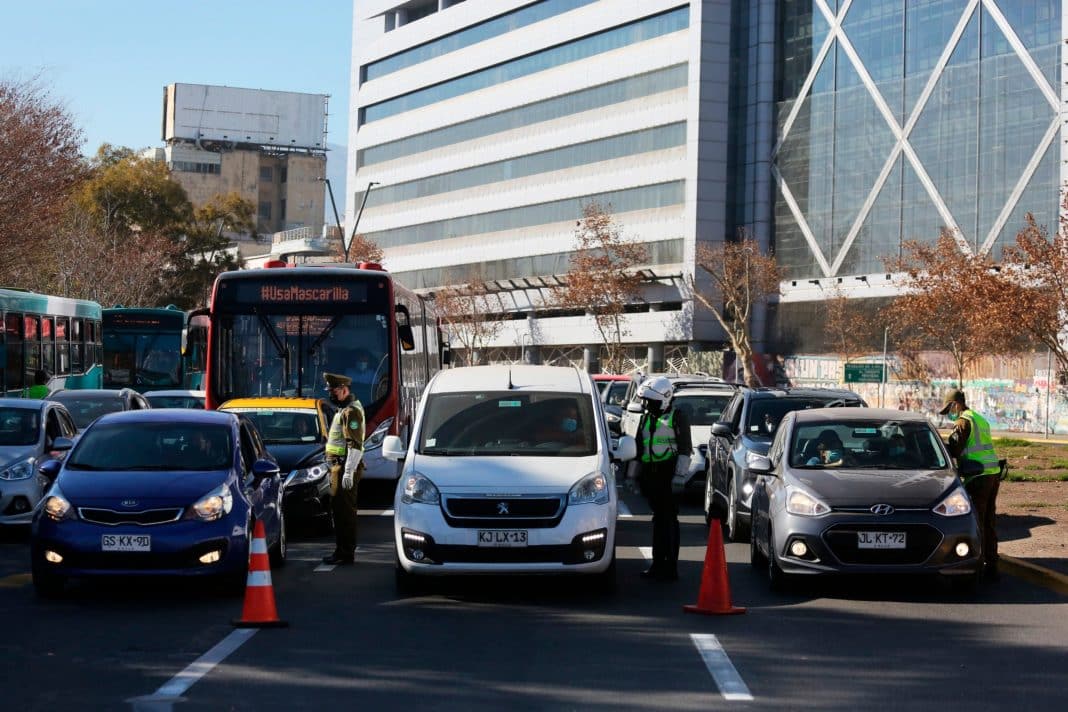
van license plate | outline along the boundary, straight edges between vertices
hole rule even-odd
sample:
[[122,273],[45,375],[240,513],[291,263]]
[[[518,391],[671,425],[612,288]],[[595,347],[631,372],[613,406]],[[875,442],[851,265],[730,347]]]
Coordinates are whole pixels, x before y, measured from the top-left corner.
[[906,534],[903,532],[878,532],[865,531],[857,533],[858,537],[858,549],[902,549],[906,548]]
[[527,546],[527,530],[478,530],[478,546],[483,547],[523,547]]
[[109,535],[102,535],[102,551],[128,552],[146,552],[151,550],[151,535],[126,535],[113,534]]

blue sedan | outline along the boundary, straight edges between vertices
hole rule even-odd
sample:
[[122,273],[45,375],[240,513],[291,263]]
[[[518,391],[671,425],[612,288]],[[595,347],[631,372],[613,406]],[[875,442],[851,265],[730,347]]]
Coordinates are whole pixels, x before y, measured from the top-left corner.
[[[263,522],[272,565],[282,565],[286,556],[286,536],[282,505],[282,485],[276,460],[267,452],[254,425],[245,416],[211,411],[145,410],[103,415],[85,431],[65,461],[46,463],[40,471],[55,482],[33,516],[31,535],[32,576],[36,591],[43,596],[58,595],[68,578],[152,575],[213,578],[235,593],[243,589],[246,579],[254,521]],[[54,446],[71,448],[72,443],[61,438]]]

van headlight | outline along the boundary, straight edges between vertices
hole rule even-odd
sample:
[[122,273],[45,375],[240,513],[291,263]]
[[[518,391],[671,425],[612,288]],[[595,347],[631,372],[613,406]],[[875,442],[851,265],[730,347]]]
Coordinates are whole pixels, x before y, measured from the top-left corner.
[[402,498],[402,502],[409,504],[413,503],[436,504],[440,503],[440,494],[438,489],[430,479],[419,473],[414,472],[404,477],[404,486]]
[[286,482],[286,486],[317,482],[323,479],[329,471],[328,466],[324,463],[318,463],[306,468],[294,470]]
[[599,504],[606,504],[609,500],[609,488],[607,478],[601,472],[594,472],[580,479],[570,490],[568,496],[569,504],[574,505],[590,503]]
[[938,504],[933,509],[934,512],[945,517],[954,517],[969,514],[972,510],[971,503],[963,487],[958,486]]
[[192,506],[198,518],[204,521],[215,521],[231,511],[233,503],[232,493],[227,485],[223,484],[205,495]]
[[382,421],[365,441],[364,446],[365,453],[369,450],[381,447],[382,442],[389,431],[394,419],[390,417]]
[[0,479],[9,480],[21,480],[26,479],[32,476],[34,472],[34,459],[30,459],[21,461],[0,471]]

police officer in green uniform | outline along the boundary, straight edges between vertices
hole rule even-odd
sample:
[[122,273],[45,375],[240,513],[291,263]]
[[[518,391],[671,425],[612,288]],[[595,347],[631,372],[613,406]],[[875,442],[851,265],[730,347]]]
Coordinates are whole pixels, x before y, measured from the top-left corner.
[[683,411],[669,408],[673,388],[666,376],[646,379],[639,387],[637,394],[645,406],[637,431],[639,471],[638,484],[652,511],[653,527],[652,565],[642,573],[642,577],[665,581],[678,580],[677,566],[680,544],[677,498],[673,491],[673,481],[678,477],[684,479],[688,469],[692,446],[689,423]]
[[51,391],[48,385],[51,375],[45,370],[39,369],[34,372],[33,385],[23,390],[23,398],[42,399],[47,397]]
[[959,461],[965,459],[975,460],[983,465],[983,473],[964,478],[964,485],[975,509],[982,540],[983,576],[989,580],[998,580],[998,540],[996,532],[996,499],[1000,485],[1001,466],[994,447],[989,424],[983,416],[968,407],[963,391],[954,388],[948,395],[940,414],[947,415],[954,424],[954,428],[948,439],[949,452]]
[[325,451],[331,478],[331,505],[333,515],[336,545],[333,553],[323,558],[324,563],[334,565],[346,565],[354,563],[357,532],[357,485],[364,472],[363,453],[365,434],[365,418],[362,406],[350,391],[352,380],[348,376],[326,373],[324,376],[331,401],[338,409],[331,423]]

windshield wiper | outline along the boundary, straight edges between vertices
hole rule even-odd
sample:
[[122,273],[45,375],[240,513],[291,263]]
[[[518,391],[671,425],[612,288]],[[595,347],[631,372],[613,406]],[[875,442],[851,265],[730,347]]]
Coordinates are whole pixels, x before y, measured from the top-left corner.
[[334,316],[330,323],[326,326],[320,334],[311,345],[308,349],[309,355],[314,355],[321,344],[325,339],[339,323],[343,317],[342,313]]
[[257,307],[253,311],[275,347],[278,355],[283,361],[283,372],[287,377],[290,372],[290,353],[288,344],[282,341],[274,327],[263,313]]

